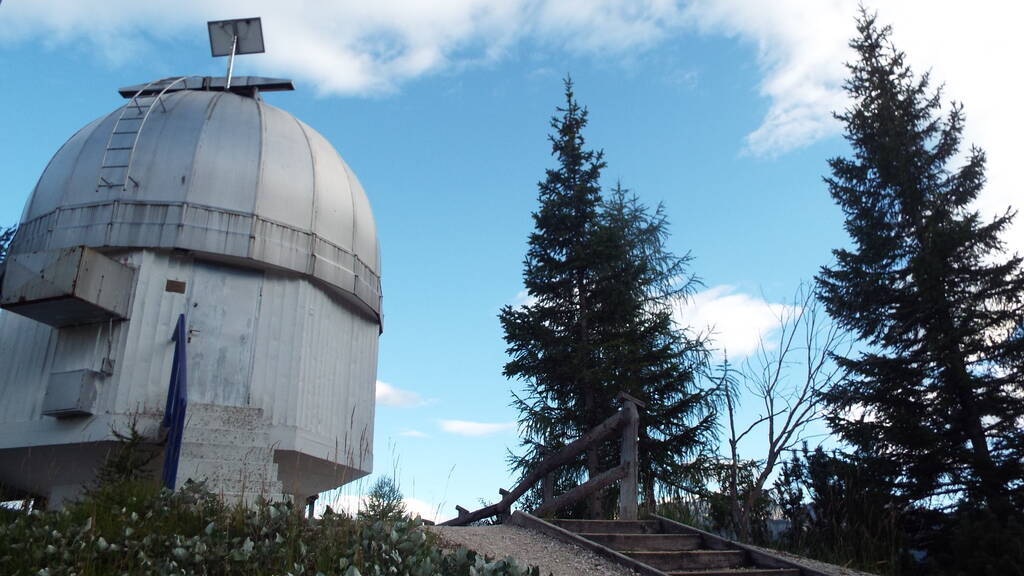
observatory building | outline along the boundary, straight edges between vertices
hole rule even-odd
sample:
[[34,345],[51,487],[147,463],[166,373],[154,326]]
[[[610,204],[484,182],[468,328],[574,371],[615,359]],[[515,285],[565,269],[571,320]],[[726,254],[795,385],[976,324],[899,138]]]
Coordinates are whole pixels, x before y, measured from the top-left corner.
[[[116,439],[113,431],[127,432],[132,422],[158,445],[176,347],[187,361],[187,408],[176,481],[206,479],[210,488],[231,498],[292,496],[300,504],[307,497],[352,481],[371,472],[378,336],[381,330],[380,260],[374,220],[367,197],[355,175],[321,133],[261,99],[263,92],[292,89],[291,81],[251,77],[220,78],[183,77],[122,89],[126,104],[80,129],[54,155],[28,200],[8,256],[0,293],[0,485],[8,496],[37,495],[57,505],[88,486]],[[182,314],[186,342],[171,340]]]

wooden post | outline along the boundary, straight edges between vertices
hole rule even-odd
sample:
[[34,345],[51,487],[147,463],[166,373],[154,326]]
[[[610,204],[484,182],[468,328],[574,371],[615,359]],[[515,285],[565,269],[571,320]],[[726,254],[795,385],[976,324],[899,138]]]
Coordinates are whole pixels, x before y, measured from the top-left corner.
[[552,500],[554,496],[554,478],[553,473],[548,473],[543,477],[542,484],[542,503],[546,504]]
[[622,429],[622,441],[620,459],[620,466],[627,468],[626,474],[620,483],[619,500],[619,520],[636,520],[638,516],[638,460],[639,416],[638,407],[644,407],[645,403],[628,394],[621,392],[617,397],[622,404],[622,411],[624,415],[624,425]]
[[[510,508],[506,508],[498,513],[496,516],[498,524],[504,524],[507,520],[510,514]],[[504,489],[499,489],[498,492],[502,499],[502,503],[510,494],[510,492]]]

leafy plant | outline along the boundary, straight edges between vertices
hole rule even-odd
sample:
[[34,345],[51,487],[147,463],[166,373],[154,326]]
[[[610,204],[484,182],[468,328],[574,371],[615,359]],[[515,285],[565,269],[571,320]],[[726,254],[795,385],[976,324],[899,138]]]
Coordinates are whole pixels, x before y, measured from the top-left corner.
[[152,575],[324,575],[352,576],[371,575],[424,576],[435,574],[456,575],[539,576],[539,569],[526,567],[509,560],[494,560],[464,549],[447,554],[417,519],[403,519],[393,522],[355,518],[329,512],[315,522],[306,521],[290,503],[259,502],[255,507],[227,506],[200,483],[189,483],[175,493],[144,481],[123,482],[115,489],[105,484],[62,511],[37,511],[6,515],[0,523],[0,573],[7,575],[61,576]]

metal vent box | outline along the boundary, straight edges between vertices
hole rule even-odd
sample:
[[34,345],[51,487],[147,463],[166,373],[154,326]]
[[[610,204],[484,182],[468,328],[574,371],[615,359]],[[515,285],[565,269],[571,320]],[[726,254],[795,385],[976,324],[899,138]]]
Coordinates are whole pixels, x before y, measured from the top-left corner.
[[46,416],[61,417],[85,415],[91,415],[97,391],[97,383],[100,373],[90,370],[76,370],[72,371],[52,373],[49,379],[43,403],[42,414]]
[[133,269],[85,246],[64,249],[13,255],[7,260],[0,298],[0,307],[47,324],[58,327],[86,324],[128,317],[133,280]]

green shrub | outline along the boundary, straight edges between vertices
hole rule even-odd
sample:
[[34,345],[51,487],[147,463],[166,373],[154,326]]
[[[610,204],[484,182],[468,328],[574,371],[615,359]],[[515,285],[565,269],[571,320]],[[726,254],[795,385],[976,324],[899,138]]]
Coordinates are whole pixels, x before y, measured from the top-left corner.
[[367,495],[367,499],[363,507],[358,513],[361,518],[372,521],[377,520],[392,522],[402,519],[406,514],[406,508],[403,495],[394,479],[388,476],[380,476],[373,485]]
[[207,575],[392,575],[425,576],[433,574],[513,576],[538,575],[538,569],[522,567],[509,560],[492,561],[465,549],[445,554],[418,518],[394,521],[362,520],[331,512],[315,522],[306,521],[290,503],[261,503],[253,507],[229,507],[199,484],[190,484],[173,493],[146,482],[134,481],[102,486],[62,511],[36,511],[5,516],[0,523],[0,573],[6,576]]

